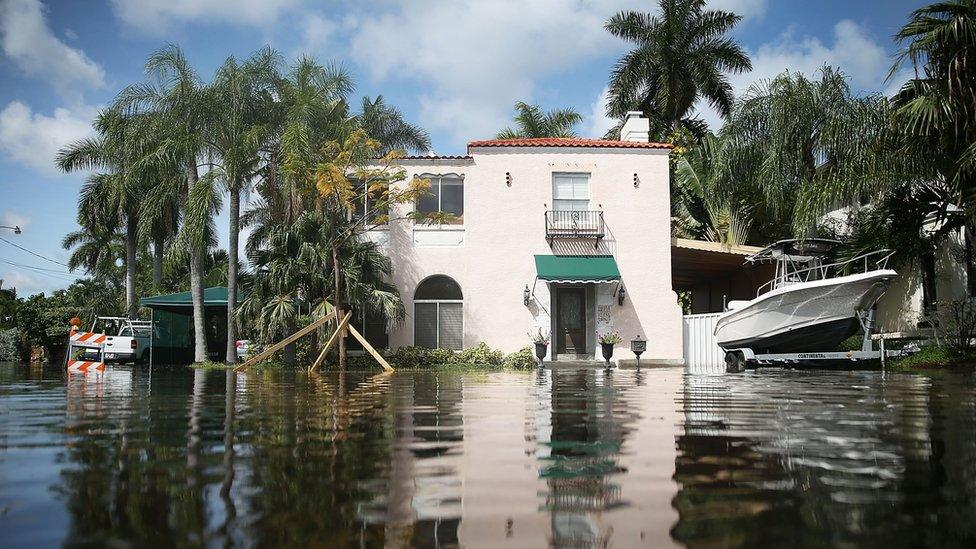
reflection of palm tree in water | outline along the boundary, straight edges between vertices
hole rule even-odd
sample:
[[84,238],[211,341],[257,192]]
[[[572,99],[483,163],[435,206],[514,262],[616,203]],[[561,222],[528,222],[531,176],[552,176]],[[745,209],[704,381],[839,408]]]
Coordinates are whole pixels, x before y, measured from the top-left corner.
[[628,431],[624,424],[632,416],[629,411],[621,408],[627,400],[617,394],[612,375],[595,369],[565,370],[551,370],[551,432],[539,476],[545,478],[549,489],[545,499],[545,506],[550,513],[553,542],[555,546],[607,546],[613,530],[601,524],[601,513],[623,503],[621,487],[612,480],[614,476],[625,471],[619,466],[618,455]]

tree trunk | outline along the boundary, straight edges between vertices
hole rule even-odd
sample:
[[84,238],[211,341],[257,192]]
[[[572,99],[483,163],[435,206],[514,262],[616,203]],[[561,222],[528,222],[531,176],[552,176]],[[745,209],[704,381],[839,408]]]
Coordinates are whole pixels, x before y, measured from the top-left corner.
[[136,219],[130,216],[127,222],[125,240],[126,298],[127,313],[129,318],[133,320],[137,318],[138,308],[138,303],[136,295],[136,270],[137,236],[138,236]]
[[229,195],[229,220],[227,281],[228,287],[227,316],[227,327],[226,362],[233,363],[237,362],[236,341],[236,325],[235,314],[237,298],[238,260],[240,201],[240,185],[232,185]]
[[154,286],[158,289],[162,287],[164,250],[164,238],[160,237],[155,237],[153,244],[153,255],[152,259],[153,279]]
[[[332,249],[332,253],[334,277],[334,305],[336,308],[336,321],[338,326],[344,316],[342,293],[341,292],[341,275],[338,257],[338,246],[333,244]],[[340,371],[345,371],[346,361],[346,343],[345,334],[340,334],[338,341],[338,365]]]
[[[205,327],[205,315],[203,291],[204,281],[204,259],[205,251],[190,244],[189,254],[190,258],[190,276],[191,296],[193,315],[194,341],[194,362],[202,362],[207,360],[207,347]],[[198,172],[194,161],[187,170],[188,190],[198,182]]]

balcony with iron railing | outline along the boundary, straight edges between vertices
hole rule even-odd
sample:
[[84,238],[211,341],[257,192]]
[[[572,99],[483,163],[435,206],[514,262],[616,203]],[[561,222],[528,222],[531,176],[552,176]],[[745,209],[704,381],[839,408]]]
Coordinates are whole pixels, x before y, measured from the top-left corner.
[[606,236],[606,227],[602,210],[550,210],[545,213],[546,238],[551,244],[554,239],[595,239],[597,244]]

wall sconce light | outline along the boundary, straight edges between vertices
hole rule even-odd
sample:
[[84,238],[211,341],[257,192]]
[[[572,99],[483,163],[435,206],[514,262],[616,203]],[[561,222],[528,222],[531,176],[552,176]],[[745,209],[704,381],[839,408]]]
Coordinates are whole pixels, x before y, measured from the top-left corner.
[[528,286],[529,285],[526,285],[523,291],[523,302],[525,306],[528,306],[530,301],[531,296],[531,292]]
[[617,292],[617,296],[618,306],[622,306],[623,305],[626,293],[625,289],[622,285]]
[[512,177],[510,173],[511,172],[506,172],[505,177],[507,186],[510,187],[512,186]]
[[633,178],[633,184],[634,188],[638,188],[640,184],[640,181],[637,173],[634,173]]

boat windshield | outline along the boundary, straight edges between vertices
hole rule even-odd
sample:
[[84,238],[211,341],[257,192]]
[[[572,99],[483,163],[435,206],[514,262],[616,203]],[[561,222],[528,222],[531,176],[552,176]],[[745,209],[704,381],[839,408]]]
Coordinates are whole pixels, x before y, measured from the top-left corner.
[[831,262],[831,254],[841,242],[827,239],[809,239],[805,240],[782,240],[761,250],[755,254],[746,258],[748,263],[775,263],[775,277],[758,289],[757,296],[769,291],[794,284],[816,281],[859,271],[866,272],[872,269],[882,269],[887,267],[887,260],[894,254],[892,250],[879,250],[859,255],[845,261]]

